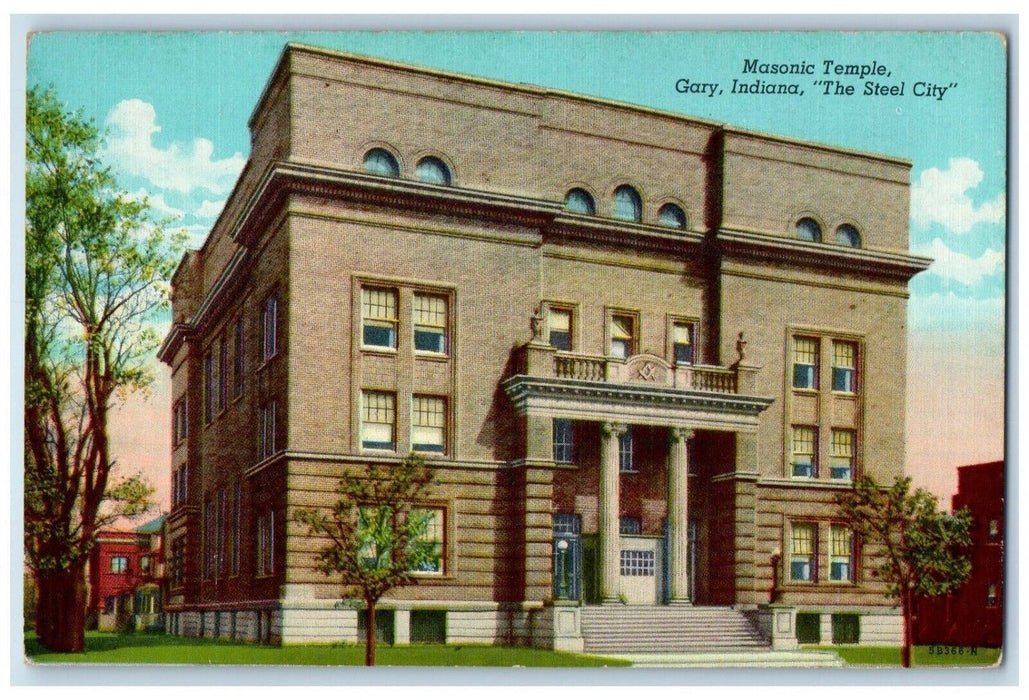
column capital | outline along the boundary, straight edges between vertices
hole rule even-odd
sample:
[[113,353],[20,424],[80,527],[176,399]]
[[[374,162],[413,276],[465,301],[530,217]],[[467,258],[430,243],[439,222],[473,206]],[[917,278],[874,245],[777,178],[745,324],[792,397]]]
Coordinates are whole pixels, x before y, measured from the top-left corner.
[[601,422],[601,432],[603,437],[620,437],[627,432],[628,428],[625,424],[618,423],[607,421]]
[[669,429],[669,441],[673,443],[675,442],[692,440],[695,436],[695,431],[681,426],[671,426]]

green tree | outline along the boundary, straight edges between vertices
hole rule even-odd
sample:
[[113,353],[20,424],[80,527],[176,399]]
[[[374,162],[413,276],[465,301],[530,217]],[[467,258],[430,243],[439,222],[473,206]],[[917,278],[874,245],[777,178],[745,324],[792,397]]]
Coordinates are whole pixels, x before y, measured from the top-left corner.
[[872,574],[886,584],[886,596],[900,602],[903,622],[902,666],[910,667],[914,605],[917,598],[943,595],[957,588],[967,580],[971,567],[967,552],[970,539],[971,515],[965,508],[953,514],[938,511],[935,496],[920,488],[911,493],[911,477],[897,478],[893,486],[883,487],[868,475],[855,482],[853,489],[841,493],[837,498],[841,517],[851,522],[854,530],[866,545],[878,549]]
[[300,509],[295,514],[295,520],[308,526],[309,534],[327,537],[328,541],[317,556],[317,569],[328,576],[339,575],[343,589],[343,597],[358,597],[364,601],[366,613],[366,665],[373,666],[375,662],[375,613],[377,603],[384,594],[397,587],[418,582],[412,571],[439,571],[442,564],[441,542],[424,537],[434,515],[433,511],[417,508],[426,497],[434,476],[419,457],[411,456],[396,465],[381,467],[373,464],[364,469],[353,469],[344,474],[336,490],[338,500],[327,510]]
[[155,316],[167,306],[168,285],[178,241],[151,218],[147,201],[134,201],[119,189],[109,170],[96,157],[101,138],[96,127],[79,113],[68,112],[53,91],[33,87],[27,94],[26,176],[25,389],[25,455],[24,538],[27,563],[35,578],[38,594],[35,623],[40,642],[54,651],[75,652],[84,651],[85,566],[98,530],[120,516],[141,514],[147,507],[153,490],[138,476],[111,475],[116,462],[111,452],[108,428],[111,411],[132,392],[146,389],[151,381],[151,359],[158,340]]

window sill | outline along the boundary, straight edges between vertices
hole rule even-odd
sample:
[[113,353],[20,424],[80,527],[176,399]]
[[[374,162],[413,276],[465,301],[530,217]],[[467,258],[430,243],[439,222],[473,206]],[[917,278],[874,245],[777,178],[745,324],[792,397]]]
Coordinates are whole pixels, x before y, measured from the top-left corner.
[[258,366],[257,371],[259,373],[264,371],[272,361],[279,357],[280,353],[278,350],[274,354],[268,357],[263,359],[260,365]]
[[791,390],[795,393],[813,395],[817,395],[820,391],[818,387],[798,387],[794,386]]
[[637,474],[641,473],[640,470],[634,469],[628,469],[626,470],[620,469],[618,474]]
[[386,356],[395,356],[399,353],[396,347],[376,346],[371,346],[361,345],[359,350],[363,353]]
[[447,353],[436,353],[425,351],[415,351],[414,355],[417,360],[422,360],[432,362],[446,362],[451,359],[451,355]]

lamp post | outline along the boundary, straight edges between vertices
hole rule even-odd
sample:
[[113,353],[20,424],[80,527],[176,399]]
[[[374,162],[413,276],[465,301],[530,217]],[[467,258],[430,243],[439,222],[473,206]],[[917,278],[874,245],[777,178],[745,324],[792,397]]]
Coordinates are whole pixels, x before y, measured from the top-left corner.
[[568,582],[566,561],[567,551],[569,544],[566,539],[560,539],[556,545],[557,551],[557,564],[560,576],[556,598],[565,599],[568,597]]

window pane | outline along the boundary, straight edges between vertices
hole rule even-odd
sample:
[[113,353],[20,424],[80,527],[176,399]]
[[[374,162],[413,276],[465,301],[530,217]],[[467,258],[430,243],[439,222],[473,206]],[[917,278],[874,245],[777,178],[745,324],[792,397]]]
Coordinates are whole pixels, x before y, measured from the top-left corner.
[[569,211],[589,215],[595,215],[595,205],[593,197],[587,191],[577,188],[568,192],[565,199],[565,208]]
[[798,221],[796,228],[797,237],[802,240],[817,242],[822,241],[822,233],[820,225],[814,220],[810,218],[804,218]]
[[855,392],[856,360],[857,351],[855,343],[835,341],[833,345],[833,391],[850,392]]
[[444,514],[442,509],[412,509],[409,516],[415,536],[409,547],[409,558],[412,571],[423,573],[441,573],[443,569]]
[[362,343],[367,346],[395,348],[397,343],[397,291],[388,289],[364,288],[362,292],[362,318],[363,324]]
[[451,185],[451,177],[449,169],[439,158],[428,157],[421,160],[418,164],[416,170],[416,175],[418,179],[432,184],[447,185]]
[[363,447],[374,449],[395,449],[394,435],[395,417],[395,397],[392,393],[378,392],[364,392],[363,400],[361,433]]
[[797,337],[794,341],[793,387],[798,388],[817,388],[818,343],[817,339]]
[[390,153],[383,149],[376,148],[369,151],[365,157],[364,162],[365,169],[372,174],[395,177],[399,175],[399,165],[395,157]]
[[553,424],[553,446],[554,460],[559,463],[571,463],[573,459],[572,454],[573,441],[572,422],[570,419],[554,419]]
[[615,357],[622,358],[627,358],[632,354],[633,350],[634,324],[634,318],[627,316],[613,316],[611,320],[611,349],[610,354]]
[[627,472],[633,471],[633,445],[632,434],[631,429],[623,433],[619,438],[619,465],[620,471]]
[[570,310],[549,308],[548,311],[548,343],[559,350],[567,351],[571,351],[571,318],[572,314]]
[[445,448],[445,437],[446,415],[445,402],[442,398],[414,396],[412,400],[412,449],[425,452],[443,452]]
[[414,333],[415,349],[419,351],[439,353],[446,353],[447,301],[444,297],[416,294],[414,298]]
[[668,203],[662,206],[659,212],[659,224],[670,227],[680,229],[686,228],[686,217],[684,212],[678,205]]
[[641,220],[642,203],[639,194],[631,186],[623,185],[616,189],[614,195],[614,216],[620,219],[637,222]]
[[843,224],[837,229],[836,236],[836,242],[841,245],[857,248],[861,248],[861,238],[856,228],[848,224]]
[[689,364],[693,362],[693,348],[692,337],[693,329],[691,324],[685,324],[677,323],[673,325],[673,358],[676,364]]

